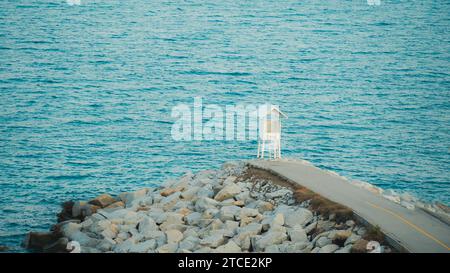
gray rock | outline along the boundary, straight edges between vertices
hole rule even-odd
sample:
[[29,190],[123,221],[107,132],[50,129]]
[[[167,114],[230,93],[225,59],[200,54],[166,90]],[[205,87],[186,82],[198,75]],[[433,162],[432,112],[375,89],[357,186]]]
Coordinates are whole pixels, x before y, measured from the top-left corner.
[[239,214],[241,219],[247,217],[254,217],[258,215],[259,215],[259,211],[257,209],[253,209],[244,207],[240,210],[240,214]]
[[312,230],[316,228],[317,224],[317,222],[313,222],[309,224],[304,228],[306,229],[304,229],[307,234],[309,234]]
[[309,242],[305,241],[306,242],[294,242],[286,244],[285,251],[285,252],[290,253],[305,253],[309,245],[310,246]]
[[102,194],[98,196],[90,201],[89,200],[89,204],[95,205],[100,207],[103,208],[108,206],[111,204],[116,202],[117,200],[110,195],[108,194]]
[[318,238],[316,242],[315,241],[315,246],[318,247],[322,248],[323,247],[332,243],[332,240],[325,236],[321,236],[323,237]]
[[176,243],[180,242],[183,238],[183,233],[182,233],[178,230],[172,229],[174,230],[168,230],[165,232],[166,234],[167,239],[167,243],[171,244],[172,243]]
[[223,224],[225,225],[224,227],[228,232],[227,236],[231,234],[233,235],[228,237],[230,237],[234,236],[235,232],[236,233],[239,226],[239,222],[228,220]]
[[169,212],[165,215],[167,216],[166,219],[159,227],[162,231],[165,231],[169,226],[174,225],[180,225],[184,224],[184,217],[182,214],[173,212]]
[[281,205],[276,209],[275,213],[284,213],[285,225],[289,227],[293,227],[297,225],[301,225],[304,226],[311,221],[313,217],[312,212],[306,209],[300,207],[295,209],[291,207]]
[[156,241],[158,246],[160,246],[166,243],[166,237],[165,233],[159,230],[153,230],[155,231],[147,232],[145,233],[144,238],[144,239],[149,240],[149,239],[153,239]]
[[280,253],[280,250],[278,245],[271,245],[267,247],[266,247],[264,252],[267,253]]
[[216,200],[206,197],[201,197],[196,201],[195,206],[195,210],[198,212],[202,212],[209,208],[214,208],[219,204]]
[[239,228],[238,231],[237,239],[239,240],[243,240],[247,237],[257,235],[261,233],[262,225],[258,223],[250,223],[250,224],[244,227]]
[[215,248],[223,244],[224,242],[224,236],[220,234],[213,234],[201,240],[200,243],[203,247],[204,246]]
[[217,247],[216,251],[214,252],[221,253],[240,253],[241,251],[241,249],[234,241],[230,240],[229,242],[224,245]]
[[266,247],[270,246],[271,245],[279,244],[286,240],[288,238],[287,237],[286,233],[282,232],[274,232],[270,231],[266,233],[260,238],[260,239],[256,241],[256,249],[259,251],[264,251]]
[[218,209],[214,207],[215,208],[209,208],[204,211],[202,215],[202,218],[205,219],[211,219],[215,218],[215,217],[219,212],[219,210]]
[[128,192],[120,194],[119,197],[127,206],[134,200],[140,198],[145,197],[148,191],[148,189],[143,189],[133,192]]
[[202,218],[202,214],[198,212],[193,212],[191,213],[185,217],[185,220],[187,224],[192,226],[193,225],[197,225]]
[[139,221],[138,226],[138,230],[144,237],[148,235],[147,234],[154,231],[158,229],[158,227],[156,223],[153,219],[149,217],[146,217]]
[[288,230],[288,234],[292,242],[305,242],[309,240],[305,231],[300,225],[297,225],[292,228]]
[[61,227],[61,231],[63,235],[64,236],[70,238],[76,232],[80,231],[82,226],[81,224],[72,222],[68,222],[68,223],[62,226]]
[[197,196],[198,198],[203,197],[213,198],[214,197],[214,193],[213,189],[211,185],[205,185],[197,192]]
[[317,227],[318,229],[328,231],[332,229],[335,225],[335,223],[331,221],[318,220],[320,221],[317,222]]
[[179,247],[181,249],[185,249],[191,251],[195,250],[200,241],[197,237],[189,236],[180,242]]
[[157,253],[176,253],[176,252],[178,248],[178,244],[176,243],[169,243],[171,244],[166,244],[159,247],[156,250]]
[[232,221],[236,219],[239,214],[241,210],[241,208],[233,205],[234,206],[225,206],[220,209],[219,216],[220,220],[225,221],[230,220]]
[[214,199],[218,201],[222,201],[226,199],[228,199],[240,193],[241,192],[241,188],[237,185],[233,183],[231,183],[227,185],[218,192],[214,198]]
[[163,198],[160,203],[165,211],[169,211],[174,208],[174,207],[180,199],[181,194],[180,192],[176,192],[164,198]]
[[360,227],[357,232],[357,234],[361,236],[365,234],[366,233],[366,229],[364,227]]
[[188,188],[188,189],[181,193],[181,197],[185,200],[192,200],[197,198],[197,192],[202,188],[195,186]]
[[321,247],[318,253],[332,253],[336,251],[336,250],[340,247],[334,244],[328,244],[328,245]]
[[345,246],[344,247],[339,249],[334,252],[335,253],[350,253],[352,246],[352,244],[349,244]]

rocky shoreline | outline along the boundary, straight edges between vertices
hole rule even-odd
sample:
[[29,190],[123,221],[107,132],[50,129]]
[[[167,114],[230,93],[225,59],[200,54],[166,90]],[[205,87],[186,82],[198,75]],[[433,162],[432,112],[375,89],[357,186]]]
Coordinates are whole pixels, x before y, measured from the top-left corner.
[[[58,215],[58,223],[53,226],[49,232],[29,232],[24,242],[25,247],[40,252],[70,252],[95,253],[99,252],[138,253],[225,253],[256,252],[285,253],[289,252],[310,253],[392,252],[394,250],[384,241],[384,237],[379,229],[366,227],[354,219],[351,210],[315,194],[304,188],[295,188],[281,179],[261,170],[251,168],[243,163],[230,162],[223,165],[220,170],[206,170],[195,174],[187,173],[179,179],[166,181],[159,188],[147,188],[120,194],[114,197],[105,193],[89,201],[67,201],[62,206],[62,211]],[[69,249],[73,243],[79,244],[80,249]]]

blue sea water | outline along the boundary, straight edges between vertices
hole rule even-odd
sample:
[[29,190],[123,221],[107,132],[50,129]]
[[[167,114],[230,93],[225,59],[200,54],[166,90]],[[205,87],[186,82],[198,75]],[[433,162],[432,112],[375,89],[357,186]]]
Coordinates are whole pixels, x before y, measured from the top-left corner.
[[158,184],[166,178],[177,176],[188,170],[217,168],[225,161],[247,159],[255,157],[256,145],[254,141],[209,141],[175,142],[170,134],[174,120],[170,114],[173,107],[180,103],[192,105],[194,96],[202,96],[204,104],[275,103],[290,117],[284,122],[283,151],[285,156],[309,160],[314,164],[351,178],[367,181],[381,187],[411,192],[424,199],[450,203],[449,169],[450,165],[450,2],[441,0],[411,1],[382,1],[380,6],[369,6],[366,1],[296,1],[292,0],[218,1],[213,0],[153,1],[81,0],[81,5],[70,6],[63,0],[1,0],[0,8],[0,245],[9,245],[12,251],[21,251],[19,244],[29,230],[47,230],[55,220],[61,202],[70,199],[87,199],[104,192],[115,193]]

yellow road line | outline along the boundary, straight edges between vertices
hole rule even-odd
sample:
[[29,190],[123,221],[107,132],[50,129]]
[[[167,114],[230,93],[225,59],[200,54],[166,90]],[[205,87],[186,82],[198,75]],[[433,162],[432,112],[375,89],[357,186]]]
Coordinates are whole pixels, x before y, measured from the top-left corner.
[[450,249],[446,244],[442,242],[426,231],[412,223],[400,215],[392,211],[382,207],[376,205],[369,202],[366,202],[373,207],[384,211],[396,217],[401,220],[405,223],[413,228],[427,237],[431,239],[437,243],[442,246],[448,251],[450,251]]

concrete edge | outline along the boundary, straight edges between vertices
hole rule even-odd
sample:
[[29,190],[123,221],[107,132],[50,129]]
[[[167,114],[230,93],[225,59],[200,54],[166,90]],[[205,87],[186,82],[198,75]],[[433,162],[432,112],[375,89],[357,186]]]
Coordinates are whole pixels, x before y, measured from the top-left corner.
[[445,224],[450,227],[450,217],[446,215],[441,213],[435,212],[432,211],[422,207],[416,206],[417,208],[426,213],[437,219]]
[[[403,246],[399,240],[395,238],[395,236],[389,233],[388,233],[381,229],[381,231],[385,237],[385,240],[397,251],[401,253],[412,253],[404,246]],[[294,186],[299,185],[298,183],[288,178],[283,175],[276,172],[270,169],[262,167],[263,166],[257,166],[247,161],[245,164],[248,166],[258,169],[266,171],[285,180],[289,185]],[[367,228],[374,228],[378,225],[375,225],[355,212],[353,208],[351,208],[355,217],[355,220],[363,225]],[[301,185],[300,186],[307,188],[305,186]],[[336,203],[339,203],[332,200],[330,200]]]

